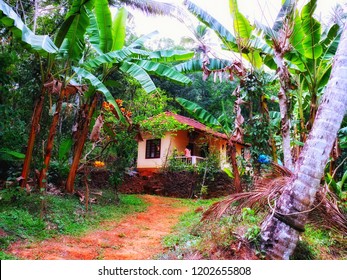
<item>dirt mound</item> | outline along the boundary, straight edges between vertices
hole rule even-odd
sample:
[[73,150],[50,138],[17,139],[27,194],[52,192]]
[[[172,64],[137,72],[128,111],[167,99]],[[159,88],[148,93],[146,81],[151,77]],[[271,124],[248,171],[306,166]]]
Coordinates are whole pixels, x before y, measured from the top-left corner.
[[221,172],[216,174],[213,178],[206,178],[204,185],[208,187],[202,191],[202,186],[203,178],[198,174],[185,171],[180,172],[170,172],[154,173],[149,176],[140,176],[126,177],[123,184],[119,187],[119,191],[122,193],[132,194],[137,193],[155,194],[172,197],[183,198],[187,198],[198,197],[209,198],[225,196],[235,191],[232,183],[232,179],[227,176],[226,174]]

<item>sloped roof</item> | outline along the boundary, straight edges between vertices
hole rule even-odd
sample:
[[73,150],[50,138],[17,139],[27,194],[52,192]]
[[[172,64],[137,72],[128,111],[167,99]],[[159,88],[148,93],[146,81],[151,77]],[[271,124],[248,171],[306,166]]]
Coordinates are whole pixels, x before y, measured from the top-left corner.
[[217,132],[209,128],[205,125],[193,119],[180,115],[170,112],[166,112],[166,115],[174,117],[177,121],[183,124],[185,124],[192,127],[197,130],[200,131],[208,133],[218,138],[226,139],[227,140],[228,138],[226,134]]

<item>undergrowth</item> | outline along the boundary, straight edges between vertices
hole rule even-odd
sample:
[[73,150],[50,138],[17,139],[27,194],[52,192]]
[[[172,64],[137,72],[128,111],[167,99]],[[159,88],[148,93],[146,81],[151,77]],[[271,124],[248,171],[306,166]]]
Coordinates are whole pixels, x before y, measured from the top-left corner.
[[[260,229],[261,222],[268,213],[262,212],[255,213],[251,208],[243,208],[242,213],[237,217],[232,217],[226,214],[222,218],[208,222],[206,221],[201,222],[202,213],[216,200],[182,200],[183,204],[190,207],[190,210],[182,216],[178,224],[174,227],[174,232],[163,239],[163,244],[166,248],[166,253],[157,256],[158,259],[264,259],[264,253],[260,249]],[[327,230],[318,229],[307,224],[305,233],[303,234],[291,259],[296,260],[309,260],[314,259],[318,260],[329,259],[347,259],[347,247],[345,238]]]
[[[48,195],[43,196],[35,193],[27,194],[23,189],[8,189],[0,190],[0,259],[12,259],[13,257],[2,252],[12,243],[20,239],[26,239],[30,241],[47,239],[60,234],[75,235],[79,235],[93,228],[105,220],[119,220],[126,215],[135,212],[140,212],[146,210],[146,204],[139,198],[133,195],[120,195],[120,201],[116,204],[114,200],[114,193],[112,190],[104,189],[96,204],[90,204],[87,212],[85,206],[81,203],[76,196],[66,195]],[[42,209],[43,201],[45,207]]]

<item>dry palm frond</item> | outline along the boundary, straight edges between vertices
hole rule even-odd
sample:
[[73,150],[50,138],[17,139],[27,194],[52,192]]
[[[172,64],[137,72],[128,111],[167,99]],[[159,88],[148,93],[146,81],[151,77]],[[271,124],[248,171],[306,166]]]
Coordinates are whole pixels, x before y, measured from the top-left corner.
[[[272,164],[272,168],[270,172],[262,177],[255,180],[254,185],[254,189],[250,192],[232,194],[224,200],[214,203],[203,215],[202,220],[210,220],[217,219],[227,212],[235,217],[239,216],[241,214],[241,210],[246,207],[251,208],[256,211],[260,210],[275,204],[276,199],[281,195],[286,185],[287,185],[291,182],[293,177],[291,171],[283,167],[276,164]],[[333,230],[346,236],[347,234],[347,218],[346,214],[342,213],[339,208],[335,196],[329,191],[327,187],[321,189],[317,194],[316,199],[308,216],[308,223],[312,224],[325,229]]]
[[161,2],[153,0],[119,0],[119,2],[121,2],[135,9],[137,9],[143,12],[148,15],[152,15],[157,16],[155,15],[166,16],[171,16],[175,13],[177,9],[176,5],[169,3]]
[[260,178],[255,180],[254,185],[255,187],[253,191],[248,192],[232,194],[227,198],[219,202],[214,203],[203,215],[203,220],[206,220],[220,218],[230,207],[234,203],[238,202],[238,205],[231,209],[231,214],[235,214],[240,213],[242,208],[248,207],[256,210],[264,207],[270,202],[274,201],[282,192],[284,186],[287,185],[291,178],[290,176],[282,176],[285,174],[291,174],[291,172],[283,167],[274,164],[274,168],[272,172],[266,175],[266,177]]
[[342,213],[339,208],[337,204],[337,200],[334,194],[326,187],[321,191],[317,193],[316,199],[314,205],[313,204],[314,210],[308,215],[309,223],[325,229],[332,230],[342,234],[347,235],[347,219],[346,214]]

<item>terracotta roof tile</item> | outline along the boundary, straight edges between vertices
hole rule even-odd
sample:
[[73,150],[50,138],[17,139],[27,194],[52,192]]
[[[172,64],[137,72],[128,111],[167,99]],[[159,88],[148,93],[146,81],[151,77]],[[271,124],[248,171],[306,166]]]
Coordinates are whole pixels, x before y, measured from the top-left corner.
[[227,140],[228,138],[226,134],[220,133],[215,131],[203,124],[193,119],[180,115],[170,112],[166,112],[166,115],[174,117],[177,121],[183,124],[185,124],[192,127],[197,130],[201,131],[206,132],[214,136],[220,138],[225,139]]

